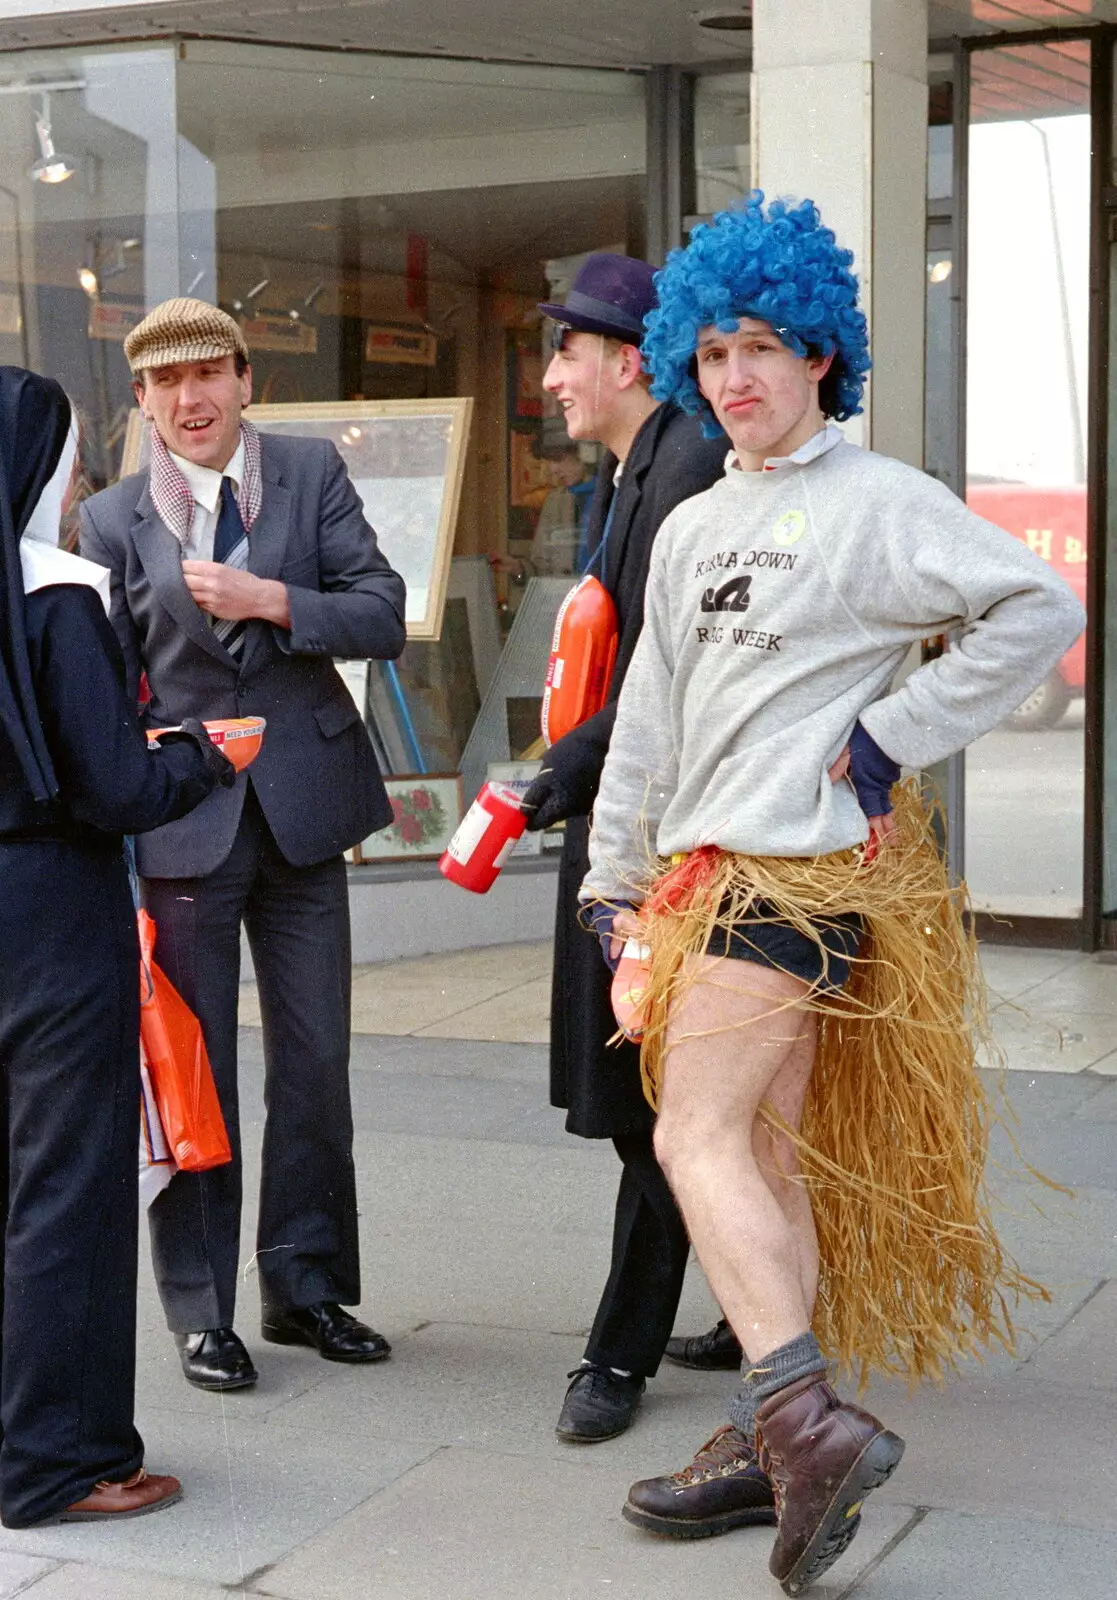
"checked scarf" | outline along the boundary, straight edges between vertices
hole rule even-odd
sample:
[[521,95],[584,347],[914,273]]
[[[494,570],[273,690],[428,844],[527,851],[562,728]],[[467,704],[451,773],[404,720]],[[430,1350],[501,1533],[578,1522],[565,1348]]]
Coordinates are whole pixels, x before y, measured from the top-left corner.
[[[183,548],[189,538],[194,514],[195,503],[185,477],[177,466],[160,434],[153,426],[150,431],[151,448],[150,479],[151,499],[160,518]],[[249,534],[262,506],[262,482],[259,432],[252,423],[242,420],[240,428],[244,451],[245,469],[236,502],[245,528]]]

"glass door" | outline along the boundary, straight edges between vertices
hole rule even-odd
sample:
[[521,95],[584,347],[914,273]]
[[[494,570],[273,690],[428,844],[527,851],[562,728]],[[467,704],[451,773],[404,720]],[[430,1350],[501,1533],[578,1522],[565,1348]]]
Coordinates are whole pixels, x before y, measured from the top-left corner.
[[[1026,543],[1063,576],[1085,602],[1088,563],[1086,461],[1090,222],[1090,46],[1084,40],[974,50],[971,60],[967,214],[966,350],[966,500],[973,509]],[[965,866],[975,908],[1004,918],[1080,920],[1083,914],[1086,641],[1080,640],[1006,722],[971,746],[966,755]]]

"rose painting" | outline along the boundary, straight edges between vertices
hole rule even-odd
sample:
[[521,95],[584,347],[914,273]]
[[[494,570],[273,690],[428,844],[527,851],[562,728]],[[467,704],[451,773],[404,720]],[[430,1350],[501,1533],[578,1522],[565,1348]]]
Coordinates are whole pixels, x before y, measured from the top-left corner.
[[460,777],[456,774],[415,774],[387,776],[385,783],[393,817],[386,827],[361,843],[360,856],[362,863],[439,857],[445,849],[461,818]]

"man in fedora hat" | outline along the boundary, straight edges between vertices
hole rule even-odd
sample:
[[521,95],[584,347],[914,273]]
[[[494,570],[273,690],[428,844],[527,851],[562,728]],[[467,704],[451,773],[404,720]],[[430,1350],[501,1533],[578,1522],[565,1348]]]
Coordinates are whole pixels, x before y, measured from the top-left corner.
[[594,936],[579,921],[577,892],[588,868],[589,821],[622,683],[642,624],[644,590],[653,540],[662,521],[678,503],[706,489],[722,473],[726,446],[703,439],[699,425],[671,403],[661,405],[650,395],[640,353],[645,315],[655,306],[654,270],[647,262],[602,252],[585,259],[564,302],[539,306],[551,322],[551,355],[543,386],[559,402],[571,440],[600,442],[606,447],[586,524],[584,570],[599,578],[616,603],[621,637],[606,708],[548,749],[542,770],[525,796],[535,830],[566,820],[558,893],[551,1029],[551,1103],[567,1110],[567,1129],[586,1138],[611,1138],[623,1165],[615,1215],[612,1265],[580,1368],[574,1370],[556,1429],[561,1439],[595,1443],[627,1429],[649,1379],[659,1367],[678,1307],[689,1247],[686,1231],[652,1149],[652,1118],[642,1095],[637,1048],[607,1046],[617,1029],[610,1002],[610,980]]
[[137,862],[158,934],[156,958],[201,1020],[234,1152],[233,1163],[202,1174],[178,1173],[150,1209],[153,1258],[163,1304],[187,1380],[204,1389],[248,1387],[258,1375],[233,1325],[240,1236],[241,1168],[237,1110],[237,1011],[241,925],[248,933],[262,1005],[266,1107],[257,1247],[265,1340],[310,1344],[328,1359],[363,1363],[388,1356],[387,1341],[341,1308],[361,1300],[348,1072],[350,959],[348,904],[343,851],[390,820],[390,808],[361,717],[331,658],[395,658],[404,646],[404,585],[381,553],[338,452],[327,440],[262,435],[241,415],[251,398],[249,355],[239,324],[211,304],[176,298],[153,309],[124,342],[137,400],[150,426],[151,466],[83,503],[81,550],[111,571],[113,619],[135,692],[146,673],[149,725],[176,725],[186,717],[264,716],[268,723],[261,755],[232,788],[218,790],[190,816],[137,839]]

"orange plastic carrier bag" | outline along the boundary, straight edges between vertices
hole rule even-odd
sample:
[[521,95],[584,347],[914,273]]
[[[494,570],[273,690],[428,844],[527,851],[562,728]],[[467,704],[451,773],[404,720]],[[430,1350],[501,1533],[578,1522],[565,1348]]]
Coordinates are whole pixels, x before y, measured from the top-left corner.
[[604,707],[618,648],[618,620],[613,599],[598,579],[587,575],[566,596],[557,614],[542,704],[541,731],[548,747]]
[[137,913],[141,960],[140,965],[141,1004],[140,1033],[148,1072],[166,1140],[178,1169],[200,1172],[232,1161],[231,1149],[199,1021],[153,959],[156,924],[142,908]]

